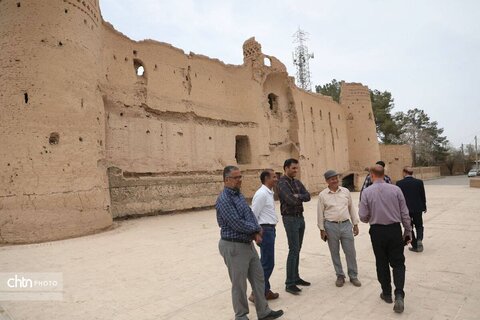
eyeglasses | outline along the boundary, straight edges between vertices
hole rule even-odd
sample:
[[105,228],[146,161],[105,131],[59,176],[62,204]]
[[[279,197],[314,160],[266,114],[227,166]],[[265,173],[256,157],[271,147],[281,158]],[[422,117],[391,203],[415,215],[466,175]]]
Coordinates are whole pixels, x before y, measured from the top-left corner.
[[238,180],[242,178],[242,175],[238,175],[240,176],[231,176],[227,177],[233,179]]

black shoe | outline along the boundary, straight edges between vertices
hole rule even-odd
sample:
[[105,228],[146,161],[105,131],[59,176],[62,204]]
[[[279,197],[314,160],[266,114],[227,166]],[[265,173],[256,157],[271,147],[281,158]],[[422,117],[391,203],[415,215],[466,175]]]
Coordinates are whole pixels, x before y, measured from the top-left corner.
[[423,252],[424,249],[422,240],[418,240],[417,243],[417,248],[418,252]]
[[403,313],[404,309],[404,299],[401,294],[397,295],[396,295],[395,299],[395,303],[393,309],[396,313]]
[[283,310],[278,310],[276,311],[271,311],[267,316],[260,318],[257,319],[259,320],[267,320],[276,319],[280,317],[284,314]]
[[302,290],[295,285],[289,285],[291,286],[287,286],[285,290],[290,293],[296,295],[298,295]]
[[390,304],[393,303],[392,296],[390,295],[385,295],[382,293],[381,292],[380,297],[381,299],[385,301],[385,302]]
[[422,249],[421,251],[417,248],[409,247],[408,249],[413,252],[417,252],[418,253],[423,251]]
[[311,283],[306,281],[302,279],[298,279],[300,280],[297,280],[295,284],[297,285],[304,286],[310,286],[311,284]]

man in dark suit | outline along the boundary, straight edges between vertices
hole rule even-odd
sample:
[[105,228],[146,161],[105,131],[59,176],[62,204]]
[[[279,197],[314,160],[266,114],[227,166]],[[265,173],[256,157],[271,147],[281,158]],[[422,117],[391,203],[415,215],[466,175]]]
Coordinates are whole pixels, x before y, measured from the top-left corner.
[[[424,231],[422,214],[427,212],[425,190],[423,181],[413,177],[413,169],[410,167],[405,167],[403,170],[404,179],[397,181],[397,185],[403,192],[409,212],[409,214],[412,220],[412,247],[408,250],[416,252],[423,252],[423,235]],[[413,231],[413,227],[415,227],[416,233]]]

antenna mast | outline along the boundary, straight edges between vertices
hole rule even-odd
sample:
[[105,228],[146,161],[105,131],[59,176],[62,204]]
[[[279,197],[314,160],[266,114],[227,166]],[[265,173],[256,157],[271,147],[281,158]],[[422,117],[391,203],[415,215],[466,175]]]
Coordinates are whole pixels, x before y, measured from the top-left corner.
[[297,44],[293,53],[293,63],[296,67],[296,80],[297,86],[307,91],[311,91],[311,74],[309,68],[309,60],[314,58],[314,54],[309,52],[306,43],[308,39],[308,33],[303,30],[299,28],[293,36],[294,38],[293,44]]

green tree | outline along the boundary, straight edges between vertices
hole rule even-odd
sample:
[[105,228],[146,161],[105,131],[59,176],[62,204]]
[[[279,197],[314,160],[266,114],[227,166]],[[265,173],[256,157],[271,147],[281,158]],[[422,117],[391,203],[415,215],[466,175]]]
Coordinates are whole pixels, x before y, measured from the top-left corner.
[[334,78],[331,82],[324,85],[316,85],[315,88],[316,92],[324,95],[331,96],[334,101],[339,102],[340,100],[340,82],[339,82],[335,79]]
[[449,171],[450,175],[453,175],[453,171],[456,164],[458,164],[464,167],[465,166],[465,162],[464,155],[462,151],[462,150],[457,149],[450,145],[449,145],[446,157],[445,158],[445,164],[447,168]]
[[391,93],[387,91],[381,92],[378,90],[370,90],[370,94],[375,122],[376,123],[377,135],[380,141],[386,144],[396,144],[400,143],[400,133],[401,131],[397,123],[392,116],[391,112],[394,107],[394,100],[392,97]]
[[446,137],[442,136],[444,129],[442,128],[438,128],[438,123],[435,121],[430,121],[429,117],[424,111],[417,108],[406,111],[406,113],[400,112],[395,114],[394,119],[400,129],[400,141],[411,146],[412,146],[412,157],[415,166],[429,166],[444,161],[447,154],[447,150],[446,146],[448,142]]

